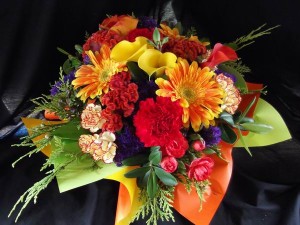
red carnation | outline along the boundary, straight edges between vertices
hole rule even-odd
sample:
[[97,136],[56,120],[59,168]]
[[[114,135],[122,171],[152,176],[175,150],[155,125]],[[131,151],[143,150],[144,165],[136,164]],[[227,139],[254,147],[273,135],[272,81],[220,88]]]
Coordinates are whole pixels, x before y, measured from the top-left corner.
[[176,137],[181,136],[180,129],[182,126],[182,109],[178,102],[173,102],[168,98],[161,97],[157,97],[156,102],[151,98],[146,99],[145,101],[141,101],[139,106],[139,110],[134,117],[134,125],[136,128],[136,134],[146,147],[157,146],[165,146],[172,140]]
[[189,167],[188,172],[188,176],[190,179],[194,179],[198,181],[202,181],[208,179],[208,178],[212,171],[212,167],[214,166],[214,161],[209,157],[204,157],[202,158],[198,158],[192,161],[192,162]]

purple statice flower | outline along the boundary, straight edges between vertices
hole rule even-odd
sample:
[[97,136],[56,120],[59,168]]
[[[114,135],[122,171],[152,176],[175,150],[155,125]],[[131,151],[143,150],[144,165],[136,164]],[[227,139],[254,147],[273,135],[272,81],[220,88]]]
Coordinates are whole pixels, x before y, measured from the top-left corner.
[[75,77],[75,71],[73,71],[71,72],[67,75],[66,74],[63,78],[63,82],[61,80],[60,80],[56,82],[55,83],[51,88],[50,90],[50,94],[53,96],[57,94],[59,91],[59,90],[63,83],[64,82],[65,83],[69,82],[70,84]]
[[117,166],[121,166],[123,160],[136,154],[143,151],[144,150],[144,146],[142,142],[136,137],[131,129],[127,126],[126,125],[121,133],[116,135],[116,142],[117,146],[118,146],[116,155],[114,159],[114,160],[117,165]]
[[139,101],[146,100],[144,99],[151,98],[155,98],[156,96],[155,92],[158,88],[158,87],[154,81],[150,80],[142,80],[144,81],[140,81],[138,84]]
[[139,28],[153,28],[157,27],[157,21],[154,19],[150,17],[144,16],[143,16],[139,17],[138,29]]
[[83,63],[86,65],[91,63],[90,59],[88,55],[85,55],[83,58]]
[[205,140],[206,146],[209,147],[216,145],[221,141],[221,131],[219,127],[214,126],[210,126],[207,128],[203,128],[200,132],[201,137]]
[[236,77],[232,74],[225,72],[222,71],[218,69],[216,70],[215,71],[216,74],[221,74],[221,73],[226,76],[230,78],[231,78],[234,83],[236,82]]

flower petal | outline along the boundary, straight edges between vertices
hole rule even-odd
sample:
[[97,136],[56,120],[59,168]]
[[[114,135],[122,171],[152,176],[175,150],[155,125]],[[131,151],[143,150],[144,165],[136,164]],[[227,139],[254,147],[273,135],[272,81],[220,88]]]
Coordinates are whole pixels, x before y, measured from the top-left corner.
[[175,54],[169,52],[163,53],[155,49],[147,49],[140,57],[138,61],[138,66],[142,69],[150,76],[154,73],[158,76],[164,74],[166,68],[169,67],[174,67],[176,62],[177,58]]
[[118,62],[122,62],[133,61],[137,62],[139,58],[144,52],[147,48],[147,41],[148,39],[144,37],[137,37],[135,41],[136,42],[131,42],[124,40],[120,42],[112,49],[110,57],[114,60]]

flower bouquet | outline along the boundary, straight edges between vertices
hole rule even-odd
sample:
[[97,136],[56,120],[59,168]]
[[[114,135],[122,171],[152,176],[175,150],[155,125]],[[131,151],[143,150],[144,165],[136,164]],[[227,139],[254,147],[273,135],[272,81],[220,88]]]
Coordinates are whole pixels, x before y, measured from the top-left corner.
[[56,177],[61,192],[103,179],[112,179],[120,182],[119,196],[116,214],[116,224],[127,224],[142,217],[147,219],[147,224],[157,224],[157,220],[173,220],[172,207],[195,224],[208,224],[221,201],[228,185],[232,168],[231,150],[233,146],[242,146],[251,154],[249,147],[271,144],[291,138],[284,123],[276,110],[258,96],[266,91],[261,84],[247,84],[243,74],[251,71],[237,55],[237,51],[252,43],[255,38],[269,33],[275,27],[263,30],[263,26],[228,44],[217,43],[213,45],[197,36],[195,29],[184,30],[179,24],[171,28],[166,21],[158,25],[153,18],[124,15],[107,17],[100,23],[98,31],[88,36],[83,46],[75,45],[76,54],[71,54],[60,48],[57,49],[66,55],[67,59],[60,69],[60,77],[51,87],[50,94],[32,100],[36,105],[35,111],[44,111],[45,119],[23,118],[29,133],[18,146],[29,146],[34,148],[14,163],[25,157],[41,151],[48,156],[41,170],[47,170],[45,178],[35,184],[22,195],[12,210],[20,203],[24,203],[17,217],[31,200],[36,201],[37,196]]

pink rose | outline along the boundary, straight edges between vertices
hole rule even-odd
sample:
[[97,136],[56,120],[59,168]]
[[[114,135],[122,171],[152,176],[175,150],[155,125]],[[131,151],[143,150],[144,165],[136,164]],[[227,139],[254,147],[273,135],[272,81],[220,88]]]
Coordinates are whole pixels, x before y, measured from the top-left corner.
[[178,167],[178,163],[176,159],[174,157],[170,156],[167,156],[163,158],[160,164],[163,169],[167,172],[170,173],[174,172],[177,168]]
[[178,137],[174,137],[165,147],[163,152],[167,154],[168,156],[172,156],[176,158],[180,158],[184,156],[186,152],[189,147],[187,140],[181,135],[178,135]]
[[205,149],[206,145],[205,140],[201,138],[200,140],[197,140],[192,143],[192,146],[195,151],[201,151]]
[[198,181],[202,181],[208,179],[208,178],[212,171],[212,167],[214,166],[214,161],[209,157],[204,157],[202,158],[198,158],[192,161],[192,162],[189,167],[188,172],[188,176],[190,179],[194,179]]
[[101,110],[102,112],[101,106],[97,105],[94,105],[93,103],[89,103],[83,111],[81,115],[81,126],[86,129],[89,129],[91,133],[92,132],[96,132],[100,129],[101,129],[105,121],[101,116]]

